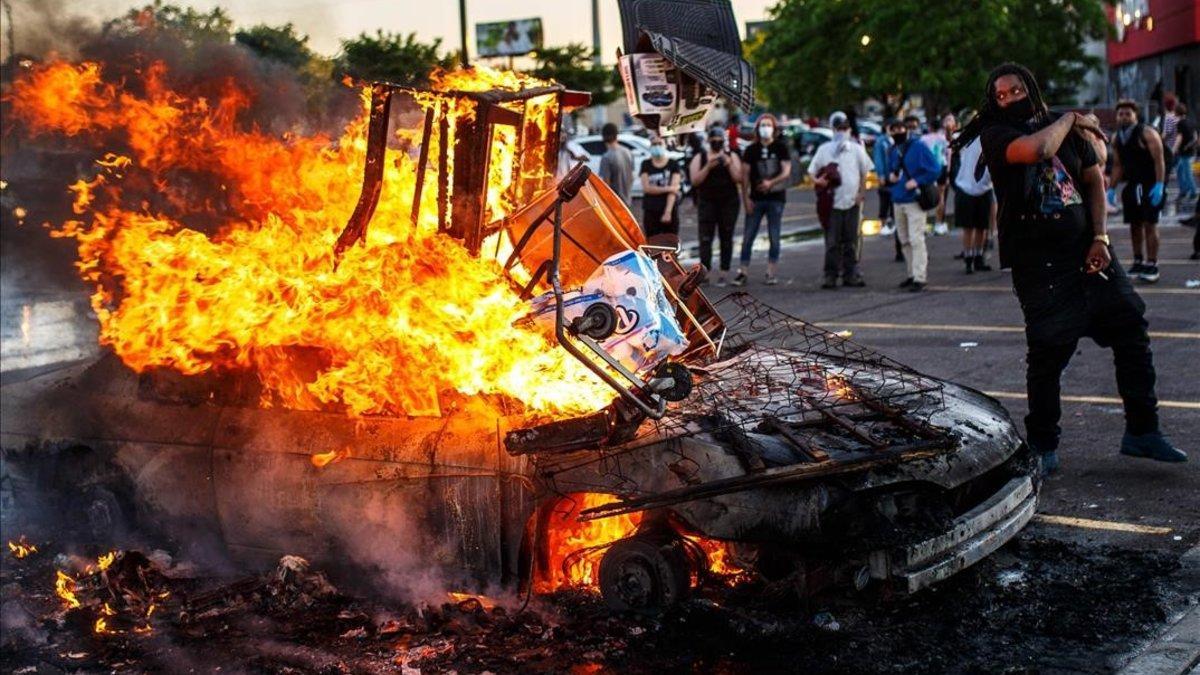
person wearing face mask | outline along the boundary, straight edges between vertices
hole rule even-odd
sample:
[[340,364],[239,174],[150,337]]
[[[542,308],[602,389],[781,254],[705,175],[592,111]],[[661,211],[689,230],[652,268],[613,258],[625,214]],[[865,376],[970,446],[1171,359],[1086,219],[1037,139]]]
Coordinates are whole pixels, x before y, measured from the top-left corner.
[[1140,123],[1138,105],[1130,100],[1122,100],[1116,105],[1118,128],[1113,140],[1115,151],[1111,185],[1108,190],[1108,202],[1115,203],[1117,188],[1123,181],[1127,184],[1121,194],[1124,220],[1130,227],[1134,259],[1128,273],[1150,283],[1158,281],[1160,275],[1157,264],[1159,245],[1158,221],[1161,208],[1165,200],[1165,165],[1162,139],[1152,126]]
[[744,205],[746,211],[745,228],[742,242],[739,269],[732,285],[742,286],[747,283],[753,245],[763,218],[767,219],[769,242],[768,263],[765,283],[770,286],[777,283],[777,267],[780,254],[782,217],[786,199],[786,190],[791,171],[790,154],[786,144],[778,135],[778,122],[770,113],[761,115],[756,124],[754,141],[743,149],[742,160],[746,168],[742,173]]
[[665,144],[661,137],[655,136],[651,141],[650,158],[643,161],[640,170],[640,178],[644,192],[643,203],[643,230],[648,238],[660,234],[679,234],[678,200],[681,192],[682,172],[680,164],[667,155]]
[[897,230],[907,268],[908,276],[899,286],[912,292],[922,292],[926,285],[928,255],[926,245],[926,210],[920,205],[918,191],[921,186],[932,186],[942,171],[940,165],[934,154],[918,135],[919,120],[911,116],[905,119],[906,132],[894,134],[893,139],[896,144],[889,156],[889,179],[892,184],[892,197],[896,214]]
[[[832,190],[832,206],[824,231],[826,248],[824,264],[824,289],[835,289],[840,274],[843,286],[852,287],[866,286],[857,264],[861,241],[860,230],[861,206],[865,197],[864,185],[871,168],[871,160],[862,145],[850,136],[851,125],[846,114],[839,111],[830,116],[829,123],[834,132],[834,138],[818,148],[808,169],[818,190]],[[830,183],[836,174],[836,186]]]
[[707,270],[712,270],[712,252],[714,235],[719,239],[720,251],[720,267],[716,282],[717,287],[726,286],[726,277],[731,267],[733,251],[733,237],[740,208],[740,190],[743,168],[739,157],[727,149],[725,133],[718,125],[709,131],[707,138],[707,147],[699,151],[691,160],[690,175],[696,200],[701,262]]
[[[1103,138],[1101,130],[1084,116],[1071,112],[1059,115],[1050,112],[1032,74],[1020,64],[1003,64],[990,73],[981,110],[953,143],[959,152],[978,137],[999,203],[999,250],[1001,267],[1011,269],[1013,286],[1025,319],[1028,410],[1025,420],[1027,442],[1039,457],[1044,475],[1057,471],[1061,412],[1060,377],[1076,350],[1080,339],[1088,336],[1101,346],[1112,349],[1118,390],[1124,403],[1126,430],[1120,445],[1120,454],[1166,462],[1185,462],[1188,456],[1170,443],[1159,428],[1154,369],[1143,303],[1120,264],[1113,260],[1106,225],[1104,181],[1101,167],[1088,136]],[[976,166],[977,177],[985,167]]]
[[889,183],[887,181],[887,158],[893,143],[890,133],[893,128],[901,125],[895,118],[887,120],[884,126],[884,132],[876,138],[872,151],[873,164],[878,180],[879,219],[881,223],[879,236],[893,236],[895,231]]

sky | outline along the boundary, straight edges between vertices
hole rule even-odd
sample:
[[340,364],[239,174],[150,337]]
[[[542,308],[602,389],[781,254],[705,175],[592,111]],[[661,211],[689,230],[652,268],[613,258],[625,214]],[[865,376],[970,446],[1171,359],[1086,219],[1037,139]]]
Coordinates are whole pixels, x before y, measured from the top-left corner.
[[[260,23],[279,24],[291,22],[302,32],[310,36],[310,47],[329,56],[337,52],[340,40],[378,29],[402,33],[415,32],[424,41],[441,38],[446,51],[457,49],[459,41],[457,0],[170,0],[204,10],[217,6],[224,7],[238,26]],[[558,45],[574,42],[591,43],[591,0],[467,0],[468,50],[475,55],[474,23],[538,17],[542,18],[546,45]],[[128,8],[147,5],[151,0],[66,0],[61,2],[65,12],[92,17],[97,21],[124,13]],[[600,0],[602,55],[605,62],[615,62],[615,52],[621,41],[619,14],[616,0]],[[732,0],[740,31],[744,31],[745,22],[766,19],[767,8],[776,0]],[[14,42],[20,50],[22,5],[42,4],[43,0],[7,0],[13,3],[16,13]]]

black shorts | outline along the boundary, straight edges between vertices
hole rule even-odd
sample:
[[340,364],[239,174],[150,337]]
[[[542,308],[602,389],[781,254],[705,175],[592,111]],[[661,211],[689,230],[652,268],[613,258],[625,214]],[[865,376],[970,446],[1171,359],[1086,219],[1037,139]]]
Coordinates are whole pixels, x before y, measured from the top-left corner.
[[1125,224],[1143,223],[1158,224],[1162,204],[1153,207],[1150,203],[1150,193],[1153,183],[1127,183],[1122,193],[1122,205]]
[[987,229],[990,225],[990,216],[993,199],[993,192],[989,191],[979,196],[974,196],[956,188],[954,206],[955,223],[957,227],[965,229]]
[[937,185],[942,186],[948,185],[949,181],[949,171],[948,167],[942,167],[941,171],[936,181]]
[[644,207],[643,214],[643,226],[644,232],[647,238],[659,234],[679,234],[680,224],[678,212],[678,206],[671,213],[671,220],[668,222],[662,222],[662,217],[664,213],[663,209]]

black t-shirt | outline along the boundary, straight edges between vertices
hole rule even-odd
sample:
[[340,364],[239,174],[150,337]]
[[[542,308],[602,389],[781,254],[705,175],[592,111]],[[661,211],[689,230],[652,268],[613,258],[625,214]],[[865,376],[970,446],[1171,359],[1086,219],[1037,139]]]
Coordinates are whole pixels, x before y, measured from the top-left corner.
[[785,142],[777,138],[767,146],[756,141],[745,148],[742,155],[743,162],[748,164],[750,171],[751,199],[759,201],[763,200],[786,201],[786,181],[781,182],[768,193],[763,193],[759,191],[757,186],[761,180],[775,178],[781,174],[785,165],[790,161],[790,153]]
[[[645,174],[649,185],[660,187],[670,187],[673,174],[681,174],[681,168],[678,162],[672,159],[661,167],[656,167],[651,159],[645,159],[640,167],[639,175]],[[656,194],[652,195],[647,193],[643,197],[643,209],[650,211],[659,211],[665,210],[668,194]],[[678,207],[678,196],[674,206]]]
[[1179,153],[1179,157],[1193,157],[1196,153],[1196,129],[1190,119],[1186,118],[1179,121],[1177,128],[1177,132],[1180,138]]
[[1010,164],[1006,159],[1006,150],[1013,140],[1038,130],[1029,125],[997,123],[984,129],[981,136],[983,150],[994,185],[999,205],[998,224],[1000,262],[1002,267],[1024,268],[1054,262],[1073,264],[1077,260],[1082,263],[1094,235],[1082,190],[1083,171],[1099,162],[1090,143],[1073,130],[1064,140],[1054,158],[1033,164]]

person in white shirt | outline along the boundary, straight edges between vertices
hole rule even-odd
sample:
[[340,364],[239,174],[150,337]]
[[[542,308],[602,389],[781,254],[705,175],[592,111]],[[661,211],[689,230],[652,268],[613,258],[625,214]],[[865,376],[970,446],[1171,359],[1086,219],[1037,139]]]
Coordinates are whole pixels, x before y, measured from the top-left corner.
[[991,267],[985,262],[984,251],[987,234],[993,228],[997,214],[997,207],[990,174],[985,166],[980,166],[981,142],[977,137],[956,154],[954,185],[956,226],[963,231],[963,258],[967,275],[977,271],[990,271]]
[[872,167],[872,161],[861,144],[851,136],[849,120],[845,113],[839,111],[832,114],[829,121],[835,137],[819,147],[808,169],[818,189],[833,188],[833,204],[828,226],[825,230],[826,251],[824,268],[825,280],[821,288],[834,289],[840,273],[844,287],[865,287],[858,265],[861,238],[860,223],[861,208],[865,197],[866,178]]

